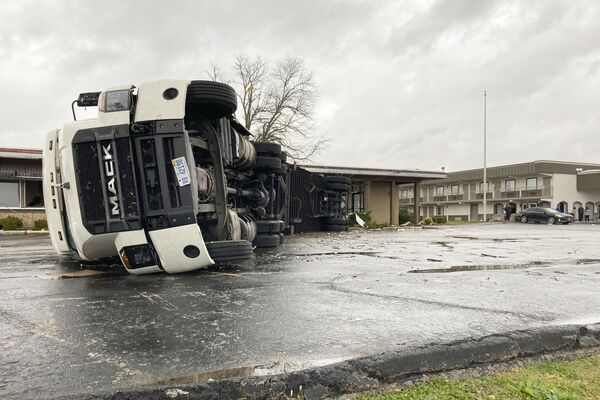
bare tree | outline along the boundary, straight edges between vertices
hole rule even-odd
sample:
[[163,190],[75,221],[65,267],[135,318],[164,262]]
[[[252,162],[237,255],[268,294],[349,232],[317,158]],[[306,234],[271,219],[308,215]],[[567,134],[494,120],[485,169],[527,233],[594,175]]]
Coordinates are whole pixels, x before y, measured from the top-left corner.
[[[317,94],[317,89],[312,72],[306,69],[302,60],[294,57],[288,57],[273,64],[259,56],[252,59],[239,55],[235,57],[236,82],[239,86],[237,90],[245,127],[255,135],[255,140],[281,144],[293,159],[306,160],[327,143],[314,132],[315,125],[313,118],[314,105]],[[221,77],[215,67],[209,75],[214,80]]]

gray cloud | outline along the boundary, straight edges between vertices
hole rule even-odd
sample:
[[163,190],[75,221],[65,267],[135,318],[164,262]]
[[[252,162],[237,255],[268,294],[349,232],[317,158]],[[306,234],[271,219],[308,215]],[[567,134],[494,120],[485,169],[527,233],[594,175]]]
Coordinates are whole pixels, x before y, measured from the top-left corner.
[[600,4],[594,1],[492,1],[454,0],[426,2],[310,1],[301,2],[253,1],[194,2],[122,1],[110,0],[101,2],[7,1],[0,3],[0,98],[4,130],[0,146],[42,147],[45,133],[70,119],[70,103],[79,92],[159,78],[202,78],[213,63],[228,71],[235,54],[260,55],[274,59],[288,55],[300,56],[315,73],[321,92],[316,111],[318,133],[329,137],[331,146],[312,161],[324,164],[433,169],[445,166],[450,170],[479,167],[482,162],[483,89],[488,89],[488,160],[491,165],[539,159],[554,159],[600,162],[592,150],[600,145],[598,107],[600,100],[600,24]]

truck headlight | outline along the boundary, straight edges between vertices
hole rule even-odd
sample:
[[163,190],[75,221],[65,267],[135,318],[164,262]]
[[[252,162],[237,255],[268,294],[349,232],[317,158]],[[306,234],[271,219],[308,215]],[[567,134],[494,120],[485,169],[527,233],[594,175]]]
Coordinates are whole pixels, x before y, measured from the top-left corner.
[[99,97],[98,102],[98,108],[100,112],[107,112],[122,111],[129,110],[131,105],[131,94],[130,90],[120,90],[118,91],[112,91],[102,92]]
[[144,244],[144,245],[127,246],[123,248],[119,251],[119,255],[121,259],[124,266],[128,269],[133,269],[151,266],[156,266],[157,262],[153,252],[149,245]]

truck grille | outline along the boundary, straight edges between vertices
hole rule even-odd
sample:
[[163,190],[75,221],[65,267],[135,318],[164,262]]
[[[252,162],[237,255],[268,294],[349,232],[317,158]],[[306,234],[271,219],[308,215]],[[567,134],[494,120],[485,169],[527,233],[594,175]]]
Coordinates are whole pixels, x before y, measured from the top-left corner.
[[90,233],[95,234],[140,229],[140,215],[133,155],[130,142],[128,125],[123,126],[100,128],[79,131],[75,136],[73,144],[75,168],[83,224]]

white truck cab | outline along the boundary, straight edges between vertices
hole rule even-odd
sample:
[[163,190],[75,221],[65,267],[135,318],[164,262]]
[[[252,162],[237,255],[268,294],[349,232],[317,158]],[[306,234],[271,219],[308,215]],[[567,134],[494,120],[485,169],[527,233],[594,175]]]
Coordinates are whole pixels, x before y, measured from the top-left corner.
[[257,238],[257,225],[283,227],[280,210],[274,210],[269,198],[283,173],[273,160],[279,156],[272,144],[264,144],[269,152],[260,154],[270,162],[257,165],[255,147],[248,139],[250,133],[235,120],[236,96],[232,88],[218,82],[179,80],[160,80],[142,84],[113,87],[100,92],[82,93],[74,104],[83,107],[98,106],[98,118],[67,123],[62,128],[48,133],[43,153],[44,194],[48,225],[53,246],[59,254],[71,255],[84,260],[96,260],[118,256],[129,273],[138,274],[161,272],[176,273],[205,268],[215,263],[211,253],[222,261],[252,257],[252,242]]

